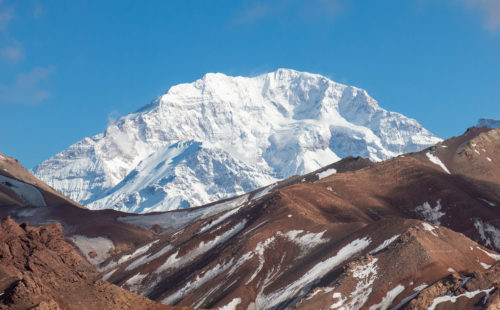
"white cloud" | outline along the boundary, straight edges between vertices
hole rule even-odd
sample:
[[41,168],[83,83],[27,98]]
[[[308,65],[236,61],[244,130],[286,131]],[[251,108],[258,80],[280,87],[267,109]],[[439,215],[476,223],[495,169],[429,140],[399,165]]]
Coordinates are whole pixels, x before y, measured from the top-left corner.
[[484,16],[485,20],[485,25],[488,29],[495,30],[500,30],[500,0],[454,0],[463,4],[467,7],[473,9],[477,9],[481,10]]
[[6,103],[19,104],[36,104],[50,97],[50,92],[46,90],[46,86],[49,76],[56,70],[52,65],[47,67],[34,67],[31,71],[24,73],[19,73],[14,82],[10,85],[0,85],[0,100]]
[[23,59],[24,58],[24,54],[23,49],[21,45],[18,45],[14,46],[8,46],[0,50],[0,54],[2,58],[10,62],[17,62]]

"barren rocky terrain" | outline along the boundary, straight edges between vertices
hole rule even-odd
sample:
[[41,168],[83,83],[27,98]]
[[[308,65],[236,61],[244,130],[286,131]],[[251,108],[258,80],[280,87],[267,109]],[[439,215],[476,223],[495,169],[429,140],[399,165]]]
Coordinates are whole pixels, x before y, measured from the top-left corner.
[[[350,157],[305,175],[292,177],[247,194],[199,207],[168,212],[144,214],[130,214],[110,210],[90,211],[55,193],[32,176],[16,173],[23,169],[14,161],[6,157],[0,161],[0,175],[32,185],[41,193],[44,203],[34,194],[28,197],[17,194],[12,180],[3,181],[0,215],[37,225],[60,221],[65,239],[74,245],[85,260],[94,266],[103,280],[163,304],[196,308],[257,309],[498,309],[500,305],[499,289],[500,229],[500,129],[470,128],[463,135],[449,139],[420,152],[406,154],[378,163],[357,157]],[[91,270],[90,265],[81,259],[82,265]]]
[[161,305],[97,278],[98,273],[96,269],[84,259],[78,253],[70,244],[65,241],[60,224],[55,223],[39,227],[32,227],[24,223],[19,224],[8,217],[0,221],[0,292],[0,309],[36,309],[40,310],[73,309],[146,309],[155,310],[180,308]]

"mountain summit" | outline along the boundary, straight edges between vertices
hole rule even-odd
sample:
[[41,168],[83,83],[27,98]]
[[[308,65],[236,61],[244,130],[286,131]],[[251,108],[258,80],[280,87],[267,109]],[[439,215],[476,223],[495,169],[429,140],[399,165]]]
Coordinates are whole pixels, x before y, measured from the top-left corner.
[[420,150],[441,141],[415,121],[398,113],[386,111],[362,89],[337,83],[321,75],[279,68],[277,71],[253,77],[233,77],[218,73],[210,73],[192,83],[173,86],[168,92],[136,112],[120,118],[108,126],[105,132],[90,138],[85,138],[34,168],[34,174],[69,197],[93,209],[113,208],[121,211],[142,212],[177,209],[198,205],[244,193],[295,174],[302,174],[312,171],[350,155],[367,157],[374,161],[379,161],[404,153]]

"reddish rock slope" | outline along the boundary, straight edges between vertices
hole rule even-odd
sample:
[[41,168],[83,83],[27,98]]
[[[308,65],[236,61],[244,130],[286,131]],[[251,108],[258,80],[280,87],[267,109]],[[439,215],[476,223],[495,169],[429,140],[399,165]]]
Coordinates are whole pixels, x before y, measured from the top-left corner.
[[9,218],[0,221],[0,297],[0,309],[171,309],[173,308],[157,304],[141,296],[129,292],[101,280],[95,280],[97,271],[76,252],[71,245],[64,241],[61,225],[56,223],[40,227],[31,227],[24,223],[19,225]]
[[[496,279],[500,245],[500,169],[500,130],[471,128],[462,136],[452,138],[422,152],[408,154],[377,164],[361,158],[349,158],[304,176],[296,176],[245,195],[201,207],[171,212],[139,215],[107,211],[90,211],[68,204],[36,208],[4,201],[0,211],[22,220],[61,221],[66,235],[80,250],[87,260],[100,269],[103,279],[165,304],[195,307],[234,309],[358,309],[425,308],[436,302],[436,309],[455,307],[459,309],[497,307],[498,285]],[[457,285],[472,276],[467,285]]]
[[[237,309],[267,309],[293,307],[312,309],[335,305],[353,309],[388,308],[416,296],[414,292],[455,272],[476,273],[495,263],[495,250],[499,250],[500,204],[500,186],[494,178],[481,178],[477,168],[491,161],[473,157],[462,163],[476,168],[458,170],[444,155],[433,148],[419,153],[410,154],[375,164],[367,163],[351,158],[342,163],[351,167],[340,172],[342,165],[330,166],[305,176],[298,176],[238,198],[200,208],[159,214],[123,216],[118,220],[158,232],[157,240],[124,256],[117,256],[103,263],[104,277],[112,282],[167,304],[209,307],[235,304]],[[438,147],[448,150],[449,154],[459,154],[470,141],[480,139],[488,140],[489,158],[494,162],[499,161],[500,131],[470,129],[464,136],[445,141]],[[428,152],[450,166],[451,174],[444,170]],[[385,242],[392,244],[381,252],[375,250]]]

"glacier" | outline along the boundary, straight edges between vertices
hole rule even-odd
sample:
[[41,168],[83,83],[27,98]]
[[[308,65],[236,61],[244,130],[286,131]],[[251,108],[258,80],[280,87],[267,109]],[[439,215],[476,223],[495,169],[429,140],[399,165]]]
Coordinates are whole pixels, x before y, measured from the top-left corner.
[[367,157],[374,161],[384,160],[402,153],[418,151],[442,140],[424,128],[415,120],[383,109],[365,90],[337,83],[321,75],[287,69],[278,70],[253,77],[234,77],[219,73],[209,73],[197,81],[173,86],[166,93],[134,113],[124,116],[109,124],[104,133],[85,138],[32,169],[35,175],[62,193],[91,209],[111,208],[122,211],[142,213],[192,207],[244,193],[294,175],[308,173],[349,155]]

